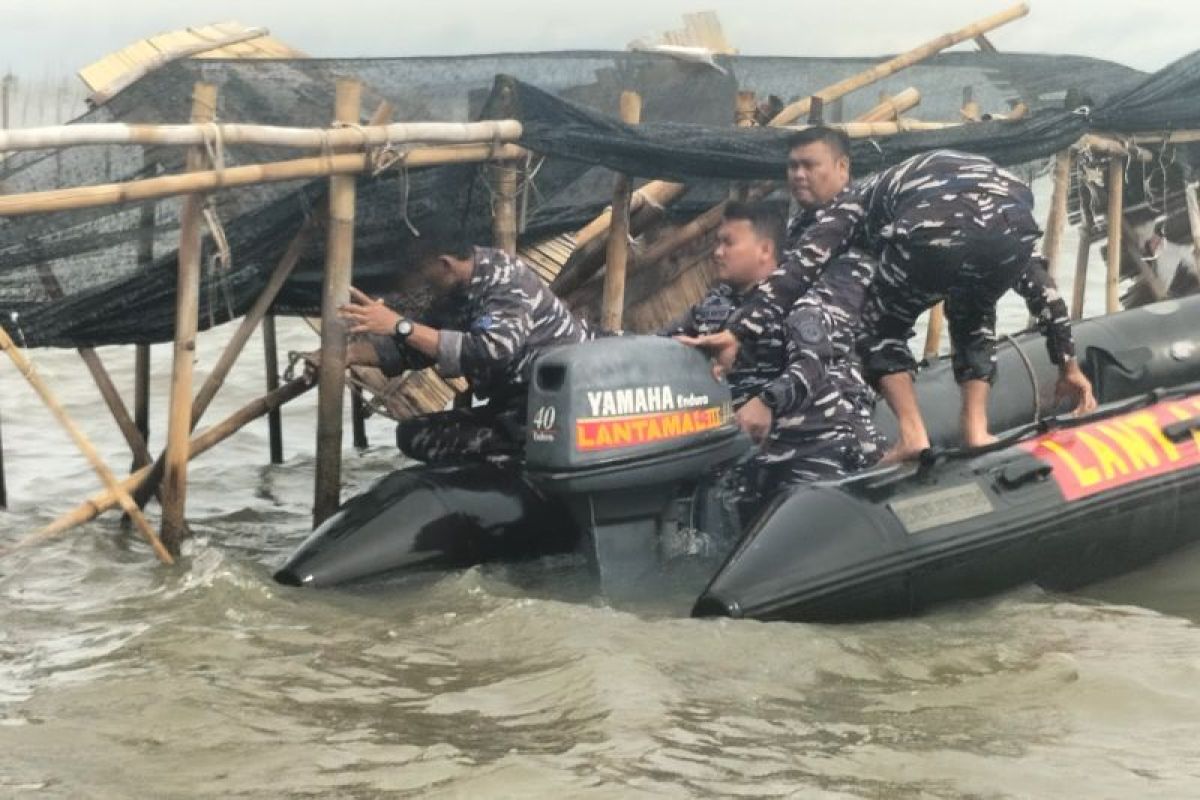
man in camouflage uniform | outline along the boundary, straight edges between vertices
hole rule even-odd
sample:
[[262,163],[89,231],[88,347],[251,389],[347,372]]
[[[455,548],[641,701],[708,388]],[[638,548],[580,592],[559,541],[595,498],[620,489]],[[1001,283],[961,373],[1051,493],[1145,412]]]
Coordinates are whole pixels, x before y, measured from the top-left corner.
[[[860,380],[833,345],[834,340],[847,341],[852,337],[841,318],[825,307],[828,291],[808,294],[785,323],[771,325],[744,352],[727,375],[739,424],[762,449],[741,471],[739,491],[752,496],[768,494],[783,485],[801,481],[837,478],[866,464],[855,430],[855,410],[847,398]],[[665,335],[692,337],[721,331],[756,283],[773,272],[784,235],[781,214],[764,204],[729,203],[719,232],[715,255],[720,283],[673,325],[661,332]]]
[[440,231],[429,231],[410,249],[410,260],[434,289],[438,299],[420,321],[410,320],[354,288],[351,303],[340,311],[353,325],[350,332],[376,334],[369,340],[351,344],[350,362],[377,365],[389,377],[411,369],[434,367],[443,378],[466,378],[475,397],[486,400],[484,405],[441,412],[403,420],[396,429],[399,449],[411,458],[432,464],[460,460],[466,457],[520,455],[523,447],[528,385],[533,360],[545,348],[587,340],[587,330],[526,264],[498,249],[468,246]]
[[[888,443],[873,422],[877,396],[863,378],[860,359],[857,353],[857,340],[862,336],[862,312],[867,292],[877,266],[871,256],[859,248],[851,248],[834,260],[813,288],[796,302],[794,308],[815,303],[816,299],[835,320],[832,330],[832,345],[837,356],[834,368],[843,372],[839,381],[844,396],[854,410],[855,427],[862,455],[862,468],[874,465],[882,455]],[[798,213],[789,220],[786,249],[793,248],[808,227],[815,222],[818,208],[807,188],[792,184],[792,191],[798,205]],[[794,178],[794,172],[789,170],[789,179]]]
[[980,446],[994,441],[987,428],[986,399],[995,374],[996,302],[1011,287],[1022,295],[1046,338],[1050,358],[1060,366],[1059,395],[1074,397],[1077,413],[1096,407],[1090,385],[1075,361],[1067,311],[1039,257],[1032,255],[1039,231],[1032,217],[1032,192],[1019,180],[984,157],[944,150],[918,155],[856,184],[849,185],[849,145],[844,133],[818,126],[795,134],[789,142],[789,171],[803,171],[819,208],[814,221],[785,253],[779,268],[749,301],[727,332],[702,338],[697,344],[715,353],[720,364],[732,363],[740,341],[752,341],[814,284],[833,259],[855,245],[879,257],[879,266],[863,309],[863,335],[859,343],[867,378],[878,386],[899,419],[900,440],[886,458],[890,461],[912,458],[930,445],[911,379],[916,364],[906,343],[918,314],[944,298],[954,351],[954,370],[963,392],[962,429],[967,446]]

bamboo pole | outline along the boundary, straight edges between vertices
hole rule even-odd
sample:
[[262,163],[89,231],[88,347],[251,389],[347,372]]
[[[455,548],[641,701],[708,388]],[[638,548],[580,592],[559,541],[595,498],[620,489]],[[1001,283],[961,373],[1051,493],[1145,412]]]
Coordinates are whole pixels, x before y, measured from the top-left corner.
[[[150,345],[138,343],[135,347],[134,379],[134,422],[142,442],[148,446],[149,440],[150,357]],[[138,243],[137,262],[143,274],[148,274],[153,267],[156,220],[156,203],[148,202],[141,207],[139,226],[140,234]],[[148,168],[154,163],[148,150],[143,148],[143,167]],[[131,470],[144,466],[135,455]]]
[[89,123],[0,131],[0,152],[92,146],[150,145],[191,147],[218,143],[222,146],[245,145],[313,150],[348,149],[403,144],[443,145],[458,144],[485,144],[514,142],[521,138],[523,131],[521,123],[513,118],[466,123],[412,122],[325,129],[242,124],[212,123],[181,125],[162,125],[111,123]]
[[173,564],[173,558],[127,491],[118,484],[116,477],[106,465],[92,444],[76,425],[39,375],[34,372],[32,365],[12,341],[5,329],[0,325],[0,348],[6,352],[16,367],[24,376],[51,412],[67,432],[101,479],[115,500],[133,520],[140,533],[144,536],[160,560],[166,564]]
[[1154,270],[1146,261],[1138,250],[1136,242],[1136,235],[1132,227],[1126,219],[1122,219],[1122,231],[1121,242],[1124,254],[1132,260],[1138,271],[1140,280],[1147,288],[1156,302],[1167,298],[1167,290],[1162,281]]
[[1200,279],[1200,200],[1197,195],[1200,185],[1194,182],[1185,183],[1184,191],[1191,235],[1193,243],[1193,272]]
[[[100,357],[92,347],[81,347],[76,349],[83,361],[99,391],[102,398],[113,417],[134,458],[135,468],[151,461],[150,456],[143,437],[137,427]],[[43,263],[38,265],[39,277],[50,299],[55,300],[61,299],[63,295],[61,286],[49,266]]]
[[[320,226],[324,213],[318,213],[304,222],[293,238],[284,254],[276,265],[263,290],[245,315],[191,404],[191,416],[189,429],[195,428],[222,385],[260,320],[264,317],[299,260],[313,232]],[[165,468],[165,452],[157,458],[147,481],[138,492],[138,503],[143,505],[150,495],[161,483]]]
[[[274,315],[265,315],[262,321],[262,326],[265,360],[266,386],[269,394],[279,387],[279,376],[275,319]],[[269,451],[271,464],[283,464],[282,418],[279,409],[273,409],[268,415]]]
[[[316,468],[313,515],[315,528],[336,511],[340,504],[342,415],[345,391],[346,341],[345,327],[338,315],[338,308],[348,302],[353,260],[356,184],[352,176],[335,176],[330,178],[329,201],[329,223],[322,300],[321,344],[322,366],[319,372]],[[353,124],[359,122],[362,84],[351,80],[338,80],[335,104],[335,120]]]
[[774,125],[784,125],[806,116],[810,109],[812,97],[819,97],[827,102],[874,83],[899,71],[929,58],[941,51],[961,42],[966,41],[1027,15],[1030,9],[1028,3],[1022,2],[959,30],[945,34],[914,49],[823,89],[811,96],[785,107],[769,124]]
[[350,387],[351,405],[352,435],[354,447],[359,450],[365,450],[369,445],[365,429],[366,407],[362,390],[357,384]]
[[[0,217],[99,207],[267,183],[361,173],[371,168],[370,158],[361,152],[234,167],[218,171],[202,171],[190,174],[166,176],[120,183],[0,196]],[[492,160],[514,160],[524,157],[527,151],[515,145],[464,145],[429,148],[415,148],[407,153],[404,163],[408,168],[458,163],[472,163]]]
[[1085,184],[1081,181],[1079,202],[1082,218],[1080,226],[1073,286],[1071,309],[1071,320],[1077,320],[1082,318],[1086,289],[1086,282],[1095,226],[1093,215],[1091,211],[1091,195]]
[[[175,551],[186,536],[187,445],[191,427],[194,356],[198,322],[199,287],[202,250],[202,226],[203,196],[193,193],[184,198],[180,218],[180,235],[172,375],[162,490],[162,526],[165,544]],[[212,84],[197,83],[194,88],[192,122],[205,123],[215,118],[218,89]],[[197,147],[188,152],[186,163],[188,171],[202,170],[206,158],[204,148]]]
[[1053,191],[1042,243],[1042,252],[1047,261],[1047,270],[1052,278],[1056,276],[1062,240],[1067,220],[1070,179],[1073,163],[1071,149],[1065,149],[1056,154]]
[[1096,153],[1109,156],[1133,158],[1145,162],[1149,162],[1155,159],[1154,154],[1150,151],[1140,147],[1130,141],[1097,133],[1089,133],[1082,136],[1075,146],[1081,149],[1089,149]]
[[[629,253],[630,197],[631,181],[628,175],[618,174],[615,180],[613,192],[611,233],[608,239],[601,320],[603,329],[615,332],[623,331],[626,269]],[[620,99],[620,118],[625,124],[634,125],[640,123],[642,103],[642,97],[634,91],[624,91]]]
[[920,92],[916,88],[910,87],[893,96],[881,98],[880,103],[857,119],[861,122],[886,122],[896,120],[904,113],[919,105],[921,98]]
[[1169,144],[1184,144],[1200,142],[1200,130],[1193,129],[1191,130],[1169,131],[1145,131],[1132,135],[1128,140],[1133,144],[1147,144],[1153,146],[1161,146]]
[[1106,186],[1108,194],[1107,217],[1108,246],[1107,251],[1106,298],[1106,313],[1114,313],[1120,310],[1119,291],[1120,265],[1122,252],[1123,204],[1124,173],[1126,165],[1125,158],[1113,157],[1109,161]]
[[[134,416],[135,426],[143,442],[149,443],[149,410],[150,388],[150,345],[140,344],[135,346],[134,381]],[[136,469],[142,466],[135,457],[132,469]]]
[[[834,100],[860,88],[870,85],[907,67],[922,61],[949,47],[980,35],[1028,14],[1029,5],[1022,2],[1004,11],[954,32],[940,37],[861,73],[826,87],[811,95],[784,108],[769,122],[768,126],[785,126],[809,114],[813,97],[819,97],[826,101]],[[687,187],[683,184],[656,181],[648,184],[640,190],[657,197],[660,205],[666,205],[678,198]],[[591,239],[607,233],[611,217],[606,218],[607,211],[576,234],[580,247]],[[878,133],[862,133],[861,136],[886,135]],[[908,128],[915,131],[921,128]]]
[[263,289],[243,318],[194,400],[191,426],[195,426],[214,398],[260,322],[264,318],[303,254],[313,234],[322,221],[314,214],[302,223],[269,277]]
[[96,106],[105,104],[120,91],[151,72],[174,61],[202,53],[269,35],[267,28],[250,28],[228,35],[162,51],[152,58],[120,76],[117,80],[101,89],[95,89],[88,99]]
[[[312,388],[313,382],[305,375],[288,383],[276,390],[247,404],[219,423],[201,432],[189,441],[189,458],[195,458],[231,436],[251,422],[278,408]],[[90,521],[119,504],[117,492],[109,489],[92,496],[79,506],[58,518],[48,525],[20,541],[7,551],[0,550],[1,554],[45,540]],[[141,488],[151,471],[151,466],[145,466],[120,481],[119,490],[132,493]]]
[[1071,310],[1071,320],[1078,320],[1082,318],[1086,289],[1086,282],[1091,250],[1093,242],[1090,231],[1085,226],[1081,225],[1080,236],[1077,251]]
[[[655,263],[678,248],[706,234],[719,225],[728,202],[723,201],[694,218],[684,225],[678,227],[658,239],[639,256],[634,263],[634,269]],[[747,200],[752,201],[761,199],[769,194],[774,187],[774,182],[764,181],[751,186],[746,195]],[[895,126],[899,123],[864,123],[855,121],[838,127],[845,129],[858,124],[869,127],[885,125]],[[583,282],[572,285],[572,290],[580,288]]]
[[515,255],[517,247],[517,210],[518,168],[516,162],[509,161],[492,164],[493,194],[493,245],[509,255]]
[[[607,235],[612,220],[610,207],[576,233],[576,248],[571,260],[550,285],[561,296],[577,291],[590,280],[603,263],[598,240]],[[657,215],[646,213],[652,209],[660,213],[663,207],[676,199],[687,189],[686,185],[653,180],[637,190],[631,200],[631,233],[636,236]],[[943,130],[961,125],[957,122],[921,122],[906,120],[888,122],[852,122],[827,126],[843,130],[851,138],[869,138],[894,135],[912,131]],[[800,130],[811,126],[804,125],[789,129]],[[3,210],[3,198],[0,196],[0,210]]]
[[738,91],[735,102],[735,125],[739,127],[757,127],[757,100],[755,91]]
[[[516,162],[494,162],[491,167],[493,246],[512,256],[516,255],[517,243],[517,205],[518,175]],[[492,111],[501,115],[507,115],[512,112],[515,96],[513,87],[505,80],[500,86]]]

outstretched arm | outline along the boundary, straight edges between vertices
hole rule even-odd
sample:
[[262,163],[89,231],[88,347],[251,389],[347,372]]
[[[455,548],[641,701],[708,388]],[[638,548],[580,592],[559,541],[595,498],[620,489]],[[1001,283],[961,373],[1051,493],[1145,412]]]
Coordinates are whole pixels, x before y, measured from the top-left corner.
[[1014,288],[1023,298],[1040,331],[1045,338],[1049,357],[1059,368],[1060,373],[1055,396],[1060,400],[1069,398],[1075,403],[1075,414],[1087,413],[1095,409],[1097,404],[1091,384],[1078,365],[1067,307],[1060,295],[1041,257],[1035,257],[1030,260]]

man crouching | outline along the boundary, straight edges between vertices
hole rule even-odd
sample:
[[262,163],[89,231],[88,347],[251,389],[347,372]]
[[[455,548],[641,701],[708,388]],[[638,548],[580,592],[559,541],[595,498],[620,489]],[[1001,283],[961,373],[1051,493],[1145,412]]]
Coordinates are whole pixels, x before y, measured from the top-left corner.
[[[833,341],[843,338],[841,327],[851,323],[846,314],[856,315],[858,308],[831,313],[824,293],[812,291],[799,302],[784,324],[772,325],[759,332],[745,354],[737,360],[728,375],[738,424],[761,448],[747,469],[747,481],[758,493],[770,494],[782,486],[803,481],[838,478],[870,464],[857,430],[861,427],[849,399],[867,388]],[[784,234],[783,216],[768,204],[729,203],[719,229],[715,254],[720,282],[680,320],[662,333],[684,339],[722,331],[750,292],[775,270]]]
[[349,363],[377,366],[388,376],[433,366],[443,379],[465,377],[474,396],[486,403],[402,420],[397,427],[397,446],[407,457],[433,464],[473,457],[520,455],[523,449],[528,385],[534,357],[548,347],[582,342],[589,337],[586,328],[524,262],[500,250],[473,246],[444,230],[428,230],[407,250],[408,261],[433,290],[436,298],[429,311],[418,320],[409,319],[356,289],[351,289],[351,303],[339,309],[341,316],[353,324],[349,332],[375,334],[371,339],[350,344]]

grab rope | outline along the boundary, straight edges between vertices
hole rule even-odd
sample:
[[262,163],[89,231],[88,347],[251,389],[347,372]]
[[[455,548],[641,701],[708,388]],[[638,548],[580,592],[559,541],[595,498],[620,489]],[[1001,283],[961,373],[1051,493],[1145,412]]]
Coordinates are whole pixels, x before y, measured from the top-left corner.
[[1021,360],[1024,366],[1032,388],[1034,405],[1033,412],[1033,422],[1040,421],[1042,415],[1040,387],[1036,370],[1031,360],[1014,337],[1005,333],[1001,338],[1013,346]]

